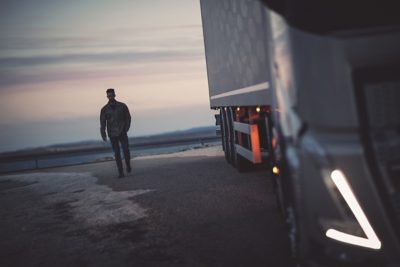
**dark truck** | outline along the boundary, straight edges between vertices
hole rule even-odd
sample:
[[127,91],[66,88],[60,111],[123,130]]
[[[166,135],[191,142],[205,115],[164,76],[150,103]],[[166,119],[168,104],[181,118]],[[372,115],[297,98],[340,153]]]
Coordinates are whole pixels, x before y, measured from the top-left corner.
[[278,205],[286,219],[293,254],[299,262],[307,266],[400,266],[400,15],[395,1],[370,1],[264,0],[200,0],[201,8],[211,107],[219,111],[223,148],[227,160],[241,171],[259,164],[267,165],[273,174]]

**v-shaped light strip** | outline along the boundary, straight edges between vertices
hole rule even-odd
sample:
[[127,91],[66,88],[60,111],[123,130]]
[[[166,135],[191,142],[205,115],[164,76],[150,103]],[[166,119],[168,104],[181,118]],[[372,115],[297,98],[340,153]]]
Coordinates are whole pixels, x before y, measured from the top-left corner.
[[381,243],[358,202],[347,181],[343,173],[339,170],[334,170],[331,174],[331,178],[341,194],[350,208],[361,227],[365,234],[367,238],[352,235],[333,229],[328,229],[326,233],[327,237],[343,242],[364,247],[375,249],[381,249]]

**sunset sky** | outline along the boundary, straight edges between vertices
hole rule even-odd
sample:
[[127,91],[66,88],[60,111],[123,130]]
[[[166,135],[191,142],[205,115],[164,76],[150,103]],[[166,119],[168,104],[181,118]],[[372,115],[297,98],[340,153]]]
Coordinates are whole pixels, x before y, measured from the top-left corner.
[[105,91],[109,87],[116,88],[117,100],[127,103],[133,118],[133,129],[127,135],[136,136],[214,124],[213,111],[209,110],[208,91],[201,22],[200,5],[198,0],[121,0],[117,1],[95,0],[69,1],[55,0],[1,0],[0,5],[0,151],[75,141],[100,139],[99,128],[99,111],[107,101]]

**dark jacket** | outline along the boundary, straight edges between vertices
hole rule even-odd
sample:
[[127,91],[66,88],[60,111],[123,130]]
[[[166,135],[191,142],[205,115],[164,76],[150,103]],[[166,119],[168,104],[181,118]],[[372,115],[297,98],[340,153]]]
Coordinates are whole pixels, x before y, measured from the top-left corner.
[[128,108],[125,104],[121,102],[115,101],[115,103],[108,103],[101,109],[100,118],[100,122],[101,126],[100,130],[102,138],[105,139],[106,137],[106,133],[105,129],[107,128],[108,137],[115,137],[127,132],[129,130],[131,122],[131,116]]

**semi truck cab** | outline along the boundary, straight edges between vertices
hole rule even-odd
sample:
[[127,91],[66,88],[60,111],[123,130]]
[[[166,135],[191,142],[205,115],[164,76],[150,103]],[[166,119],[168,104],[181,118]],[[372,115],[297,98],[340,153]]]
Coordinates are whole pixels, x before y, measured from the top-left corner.
[[284,1],[284,6],[266,1],[270,8],[267,12],[269,17],[271,32],[271,50],[273,97],[274,120],[283,152],[278,163],[283,170],[277,175],[281,204],[290,223],[292,246],[300,261],[329,266],[345,265],[354,266],[400,266],[400,236],[400,179],[400,38],[399,17],[393,12],[395,8],[393,3],[358,1],[348,4],[318,1]]

